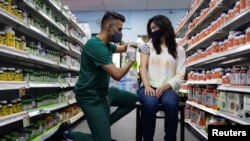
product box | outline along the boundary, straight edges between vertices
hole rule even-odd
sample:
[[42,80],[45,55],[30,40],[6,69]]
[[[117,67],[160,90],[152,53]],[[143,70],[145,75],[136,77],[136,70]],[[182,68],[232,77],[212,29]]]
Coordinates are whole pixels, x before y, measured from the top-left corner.
[[244,95],[242,94],[237,94],[236,92],[235,97],[235,104],[234,115],[238,115],[240,112],[241,114],[241,112],[243,108],[244,99]]
[[218,106],[220,111],[227,111],[227,110],[226,106],[227,108],[226,103],[226,92],[221,92],[223,91],[219,92],[217,103]]
[[234,114],[234,112],[236,108],[235,101],[236,101],[235,98],[235,94],[230,92],[227,92],[226,95],[226,112],[231,113],[229,114]]
[[247,95],[244,95],[244,100],[243,107],[243,111],[250,111],[250,95],[249,94],[245,94]]

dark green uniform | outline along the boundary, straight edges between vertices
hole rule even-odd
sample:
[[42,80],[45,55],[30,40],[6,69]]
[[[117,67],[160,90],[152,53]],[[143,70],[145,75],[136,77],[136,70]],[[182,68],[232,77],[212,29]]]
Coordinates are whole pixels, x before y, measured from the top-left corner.
[[[110,43],[106,44],[96,37],[92,37],[86,44],[83,49],[81,57],[81,65],[79,78],[76,84],[74,91],[75,92],[77,101],[81,108],[84,113],[91,131],[92,135],[79,132],[69,132],[69,137],[76,141],[111,141],[111,130],[110,125],[117,121],[125,115],[134,109],[134,104],[138,99],[136,95],[127,91],[122,90],[113,87],[109,88],[109,83],[110,77],[102,68],[103,65],[112,64],[112,53],[114,53],[116,49],[116,46]],[[110,105],[118,106],[117,110],[110,115]]]

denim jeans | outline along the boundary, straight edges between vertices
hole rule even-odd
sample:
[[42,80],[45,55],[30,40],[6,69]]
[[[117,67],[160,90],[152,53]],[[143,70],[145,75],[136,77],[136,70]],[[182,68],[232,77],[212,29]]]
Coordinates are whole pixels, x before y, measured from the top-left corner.
[[153,141],[154,133],[155,133],[156,119],[156,114],[158,111],[158,104],[161,103],[163,104],[165,115],[165,120],[164,129],[165,133],[164,140],[167,141],[176,141],[176,136],[178,124],[178,106],[179,98],[175,91],[171,89],[166,90],[161,96],[160,98],[154,97],[156,96],[145,95],[144,92],[144,87],[141,87],[138,93],[139,97],[139,101],[143,104],[142,117],[142,129],[143,141]]

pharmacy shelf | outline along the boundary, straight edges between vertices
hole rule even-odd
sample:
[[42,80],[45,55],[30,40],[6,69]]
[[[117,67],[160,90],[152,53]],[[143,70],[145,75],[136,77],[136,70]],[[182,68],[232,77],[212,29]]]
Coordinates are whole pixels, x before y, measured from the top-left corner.
[[47,15],[42,11],[41,11],[39,7],[37,7],[31,3],[32,2],[26,0],[22,0],[26,6],[30,9],[35,13],[39,15],[54,27],[62,33],[69,38],[70,37],[68,33],[66,32],[65,27],[62,27],[64,26],[57,23],[53,20]]
[[79,120],[80,118],[84,116],[84,114],[81,110],[81,112],[69,119],[69,123],[72,124]]
[[210,64],[218,62],[226,61],[239,56],[245,55],[250,53],[250,46],[249,42],[248,44],[241,46],[232,48],[227,51],[220,53],[216,53],[218,54],[211,55],[207,57],[193,62],[187,65],[188,68],[192,68],[204,66],[211,66],[207,64]]
[[[0,127],[22,120],[23,118],[28,116],[29,117],[33,117],[44,114],[49,113],[56,110],[63,108],[76,103],[76,100],[74,99],[70,100],[69,100],[65,102],[54,104],[30,110],[17,113],[13,114],[8,116],[0,117]],[[74,120],[76,119],[71,119]],[[78,116],[80,116],[79,114]]]
[[8,23],[8,25],[10,24],[12,26],[20,25],[24,27],[29,28],[28,26],[29,25],[22,22],[22,21],[16,18],[16,17],[2,9],[1,7],[0,9],[0,21],[3,22]]
[[63,103],[59,103],[46,106],[41,107],[36,109],[28,110],[28,113],[29,117],[32,117],[47,113],[51,113],[49,112],[53,111],[69,106],[68,102],[61,102]]
[[62,18],[66,20],[67,24],[68,23],[81,34],[84,36],[86,36],[83,30],[79,27],[77,23],[76,23],[67,15],[65,13],[60,6],[57,5],[54,1],[55,0],[48,0],[47,2],[50,4],[55,11],[57,15],[61,15]]
[[189,120],[185,120],[185,123],[189,124],[193,129],[194,129],[201,135],[206,139],[208,140],[208,134],[204,131],[206,130],[200,129],[194,124]]
[[57,83],[45,82],[28,82],[29,86],[29,88],[50,88],[59,87],[61,86]]
[[190,13],[188,13],[188,16],[185,22],[183,22],[183,23],[176,31],[176,37],[183,37],[186,33],[188,29],[188,24],[194,19],[196,15],[195,13],[199,12],[204,6],[204,5],[208,4],[208,1],[206,0],[201,0],[200,4]]
[[220,111],[205,107],[205,106],[198,104],[194,102],[188,101],[186,101],[186,104],[190,105],[197,108],[207,112],[213,115],[215,115],[223,117],[230,120],[238,123],[244,125],[250,125],[250,120],[241,119],[241,118],[234,115],[231,115],[231,114]]
[[203,48],[210,44],[215,40],[217,40],[228,35],[229,31],[232,30],[233,30],[246,24],[247,23],[249,23],[250,9],[248,9],[243,12],[230,21],[226,23],[205,38],[201,40],[187,49],[186,52],[189,53],[195,52],[196,49]]
[[229,114],[221,111],[219,111],[218,114],[220,116],[233,121],[243,125],[250,125],[250,120],[243,119],[238,117],[234,115]]
[[76,68],[70,69],[69,66],[61,64],[59,64],[59,63],[42,57],[31,54],[29,54],[23,51],[15,49],[14,47],[4,46],[6,45],[0,45],[0,56],[6,56],[4,57],[12,58],[20,60],[27,62],[36,64],[40,65],[47,66],[54,68],[62,69],[66,70],[70,70],[79,72],[79,68],[78,71]]
[[179,92],[183,93],[187,93],[185,94],[189,93],[189,90],[181,89],[180,88]]
[[212,86],[212,84],[217,85],[222,84],[222,80],[220,79],[211,79],[213,80],[199,81],[191,81],[189,80],[185,82],[189,84],[194,84],[207,85],[211,84]]
[[77,82],[72,82],[68,83],[70,87],[74,87],[76,83]]
[[71,105],[76,103],[77,102],[75,98],[68,100],[68,104]]
[[71,39],[72,39],[76,42],[81,46],[85,45],[84,44],[83,39],[80,39],[78,38],[74,35],[70,33],[69,32]]
[[218,18],[222,13],[224,11],[226,11],[231,4],[236,2],[236,0],[219,0],[212,10],[211,9],[207,16],[202,18],[192,29],[188,31],[186,35],[190,37],[191,36],[196,33],[200,32],[203,28],[204,29],[211,24],[214,19],[214,18]]
[[62,123],[66,122],[67,121],[63,121],[59,123],[55,126],[48,130],[42,134],[30,140],[33,141],[44,141],[45,140],[54,134],[58,129]]
[[73,41],[81,45],[83,45],[83,44],[82,40],[79,39],[71,35],[66,31],[65,27],[63,27],[63,25],[57,23],[53,20],[52,19],[52,18],[47,15],[37,7],[30,2],[26,1],[28,0],[23,0],[24,4],[28,6],[29,10],[30,9],[38,15],[40,16],[51,25],[61,32],[66,38],[67,39],[71,41]]
[[2,45],[0,43],[0,55],[2,55],[14,58],[25,59],[25,58],[28,59],[29,57],[27,53],[23,51],[15,49],[15,47],[13,47]]
[[29,88],[29,86],[26,82],[22,81],[0,81],[0,90],[10,90],[24,88]]
[[80,70],[80,68],[73,66],[69,65],[69,67],[71,70],[79,72]]
[[0,117],[0,127],[4,126],[11,123],[21,120],[25,117],[27,116],[27,111],[22,111],[24,112],[21,112],[10,115],[2,117]]
[[217,88],[217,90],[227,91],[238,92],[246,93],[250,93],[250,86],[233,86],[229,85],[231,86],[219,85]]
[[72,57],[73,56],[74,56],[80,60],[81,58],[81,52],[76,49],[72,47],[70,47]]
[[34,26],[32,25],[27,24],[22,21],[17,19],[17,18],[10,14],[0,8],[0,19],[1,23],[4,23],[13,27],[14,27],[14,29],[19,31],[25,34],[26,35],[31,36],[31,37],[43,42],[44,44],[48,45],[48,46],[61,51],[62,52],[80,60],[80,53],[75,51],[71,51],[69,47],[66,46],[61,43],[54,40],[48,35]]
[[190,101],[186,101],[186,104],[190,105],[197,108],[207,112],[214,115],[218,115],[218,111],[204,106],[194,102]]
[[56,83],[39,82],[34,82],[18,81],[0,81],[0,90],[11,90],[23,88],[29,89],[27,88],[58,88],[56,87],[61,88],[63,88],[74,87],[75,83],[69,83],[71,84],[65,83],[60,83],[54,82]]

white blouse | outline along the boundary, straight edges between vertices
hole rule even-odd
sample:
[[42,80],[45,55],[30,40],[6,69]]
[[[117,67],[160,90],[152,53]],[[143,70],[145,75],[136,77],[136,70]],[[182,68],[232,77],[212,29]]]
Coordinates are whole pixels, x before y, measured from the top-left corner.
[[155,50],[153,47],[152,43],[146,43],[149,48],[148,73],[148,77],[150,85],[157,88],[167,83],[169,83],[171,86],[173,90],[178,91],[183,81],[186,69],[185,60],[186,60],[186,56],[185,49],[182,47],[178,46],[177,49],[177,59],[174,59],[171,54],[168,53],[168,49],[167,47],[162,45],[162,50],[161,54],[157,55]]

